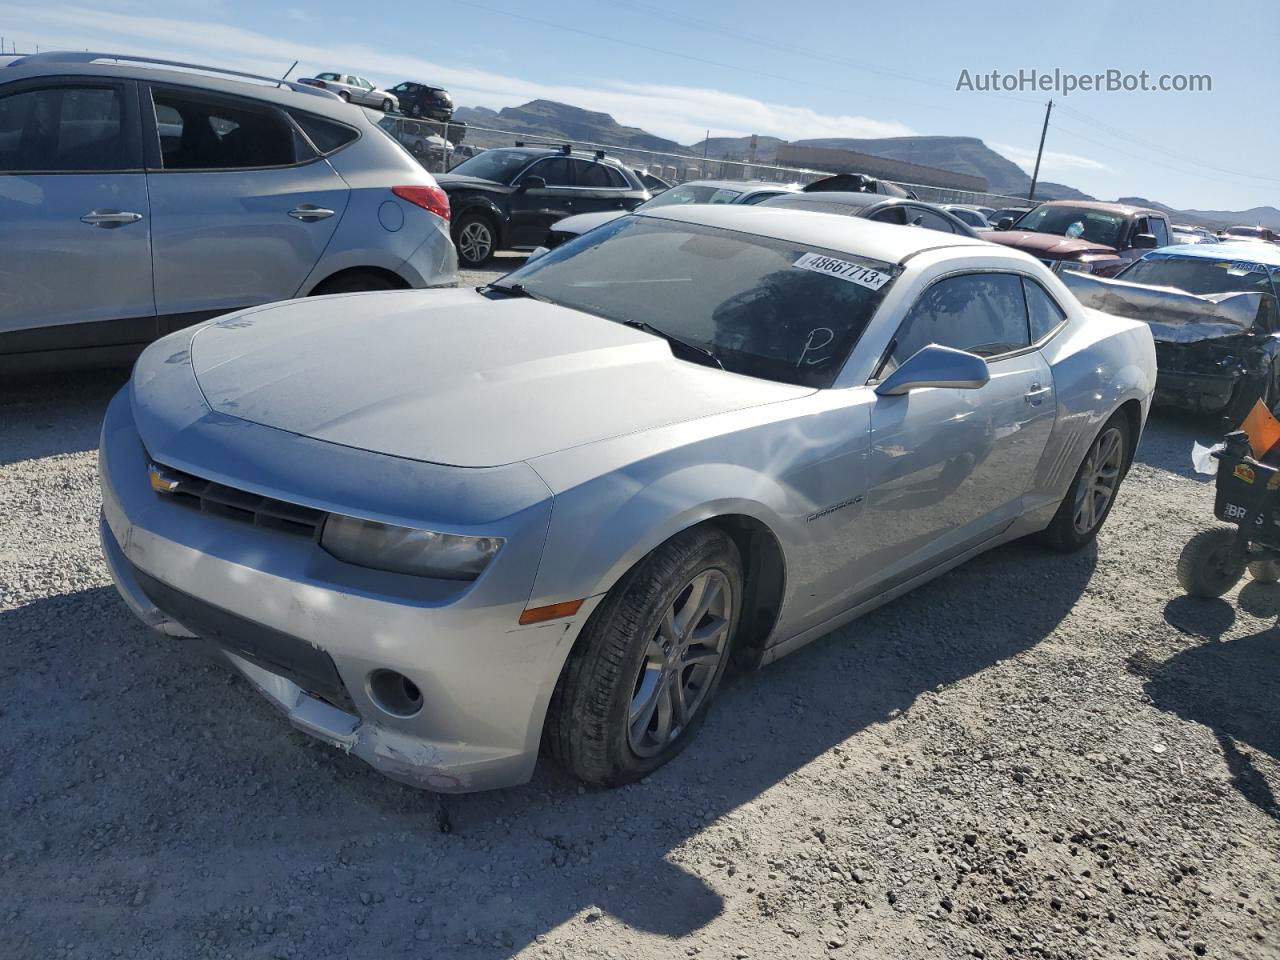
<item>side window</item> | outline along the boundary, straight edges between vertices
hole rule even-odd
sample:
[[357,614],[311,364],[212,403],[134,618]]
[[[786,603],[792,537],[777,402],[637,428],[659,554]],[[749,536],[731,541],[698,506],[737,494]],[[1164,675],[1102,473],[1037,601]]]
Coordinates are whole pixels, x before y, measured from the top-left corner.
[[885,364],[879,375],[882,378],[923,347],[932,344],[942,345],[988,357],[997,356],[1029,345],[1027,310],[1020,278],[1012,274],[986,274],[977,273],[957,276],[942,280],[928,288],[910,309],[900,326]]
[[1140,234],[1150,232],[1150,225],[1147,217],[1143,216],[1135,219],[1133,225],[1129,241],[1131,245],[1135,237]]
[[1151,218],[1150,221],[1152,231],[1156,238],[1159,246],[1163,247],[1170,245],[1170,237],[1167,223],[1162,218]]
[[907,221],[903,208],[899,205],[894,205],[883,209],[872,215],[868,219],[877,222],[905,225]]
[[1032,342],[1038,342],[1059,326],[1066,318],[1066,314],[1052,297],[1036,282],[1027,278],[1023,278]]
[[154,89],[153,99],[160,136],[163,169],[170,170],[255,168],[290,165],[307,157],[301,153],[292,127],[282,113],[272,108],[246,103],[233,104],[221,100],[205,99],[182,92]]
[[532,166],[524,176],[539,176],[544,178],[548,187],[564,187],[569,186],[573,184],[569,158],[555,157],[542,160]]
[[750,196],[741,202],[745,205],[753,205],[774,196],[778,196],[781,192],[777,193],[769,192],[761,192]]
[[947,219],[936,212],[927,208],[913,206],[908,211],[908,216],[912,225],[948,233],[956,233],[953,224]]
[[58,86],[43,89],[29,90],[0,97],[0,173],[38,173],[106,171],[138,168],[136,144],[129,142],[123,113],[121,91],[116,87],[87,87]]
[[[320,154],[327,155],[359,137],[358,131],[340,123],[299,112],[291,112],[291,115],[305,133]],[[157,106],[157,119],[161,109]]]
[[575,159],[573,163],[576,179],[576,185],[580,187],[595,188],[626,189],[628,185],[625,179],[617,170],[606,164],[598,162]]

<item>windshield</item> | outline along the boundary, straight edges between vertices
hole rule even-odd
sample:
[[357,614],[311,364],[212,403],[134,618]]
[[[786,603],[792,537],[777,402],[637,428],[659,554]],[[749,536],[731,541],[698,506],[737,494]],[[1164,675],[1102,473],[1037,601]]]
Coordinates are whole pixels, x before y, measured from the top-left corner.
[[1224,258],[1220,260],[1152,252],[1134,263],[1120,274],[1119,279],[1149,285],[1170,287],[1197,295],[1240,292],[1261,292],[1275,295],[1273,268],[1262,264]]
[[676,204],[721,204],[732,203],[741,195],[743,191],[702,184],[683,184],[668,189],[641,205],[644,209]]
[[1263,238],[1265,234],[1262,228],[1254,227],[1231,227],[1225,231],[1226,235],[1251,238]]
[[1119,248],[1126,217],[1121,215],[1087,208],[1045,205],[1035,209],[1026,214],[1016,225],[1017,230],[1054,234],[1071,238],[1081,238],[1090,242]]
[[627,215],[562,245],[501,279],[497,288],[517,287],[528,295],[617,322],[646,325],[710,353],[727,371],[798,385],[829,388],[880,303],[896,270],[884,262],[729,230]]
[[506,184],[521,170],[536,158],[525,151],[490,149],[471,157],[452,169],[449,173],[471,176]]

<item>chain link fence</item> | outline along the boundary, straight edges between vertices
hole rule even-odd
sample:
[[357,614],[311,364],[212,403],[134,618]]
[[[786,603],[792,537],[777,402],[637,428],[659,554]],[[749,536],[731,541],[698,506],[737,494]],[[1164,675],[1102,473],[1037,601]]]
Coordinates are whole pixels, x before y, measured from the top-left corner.
[[[643,178],[646,174],[671,184],[704,179],[749,180],[805,185],[818,179],[832,175],[832,171],[651,150],[629,146],[576,139],[571,141],[574,148],[586,151],[600,151],[634,169]],[[559,146],[568,141],[458,122],[440,122],[388,114],[380,123],[432,173],[443,173],[485,149],[540,144]],[[1026,198],[985,192],[977,192],[888,180],[927,202],[998,208],[1032,206]]]

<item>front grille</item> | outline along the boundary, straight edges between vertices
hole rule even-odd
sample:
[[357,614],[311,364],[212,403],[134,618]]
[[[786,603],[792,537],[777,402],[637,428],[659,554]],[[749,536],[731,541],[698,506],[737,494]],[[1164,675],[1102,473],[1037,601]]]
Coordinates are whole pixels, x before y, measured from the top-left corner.
[[152,462],[149,468],[152,486],[159,494],[177,505],[204,513],[219,516],[249,525],[316,540],[319,536],[326,514],[320,511],[224,485]]

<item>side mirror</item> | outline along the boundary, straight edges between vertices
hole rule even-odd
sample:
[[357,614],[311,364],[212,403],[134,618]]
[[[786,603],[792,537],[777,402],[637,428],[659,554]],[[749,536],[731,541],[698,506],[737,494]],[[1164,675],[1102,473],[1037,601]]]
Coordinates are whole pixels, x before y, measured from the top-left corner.
[[1010,229],[1013,226],[1014,218],[1006,216],[999,219],[996,225],[996,229],[1002,231]]
[[518,191],[522,193],[532,189],[543,189],[547,186],[545,178],[535,175],[531,175],[522,179],[518,187]]
[[977,389],[989,383],[990,376],[986,361],[974,354],[935,344],[923,348],[909,358],[875,388],[876,395],[895,396],[903,395],[914,389],[929,387],[963,389]]
[[1132,249],[1156,249],[1158,246],[1158,241],[1154,234],[1146,233],[1139,233],[1134,236],[1132,244]]

